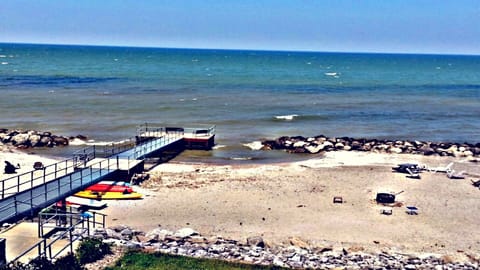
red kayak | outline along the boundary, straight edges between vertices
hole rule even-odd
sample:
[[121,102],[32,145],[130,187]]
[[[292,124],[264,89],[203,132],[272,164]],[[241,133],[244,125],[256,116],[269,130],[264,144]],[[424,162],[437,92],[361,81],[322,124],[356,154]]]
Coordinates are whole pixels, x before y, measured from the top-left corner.
[[114,185],[98,183],[96,184],[95,184],[86,188],[85,190],[93,191],[98,192],[115,192],[130,193],[134,192],[132,188],[128,186],[118,185]]

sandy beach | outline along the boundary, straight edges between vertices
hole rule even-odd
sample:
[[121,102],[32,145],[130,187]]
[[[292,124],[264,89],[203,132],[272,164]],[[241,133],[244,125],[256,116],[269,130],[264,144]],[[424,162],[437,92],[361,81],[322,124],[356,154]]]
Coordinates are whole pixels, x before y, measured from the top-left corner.
[[[329,247],[375,252],[384,251],[423,254],[445,254],[462,260],[480,250],[480,235],[478,231],[480,207],[480,191],[471,184],[471,179],[478,179],[480,175],[479,165],[465,160],[449,158],[352,152],[331,152],[323,156],[300,162],[281,164],[218,166],[200,164],[180,164],[173,161],[157,166],[150,172],[151,178],[135,189],[144,194],[144,199],[133,201],[108,201],[108,207],[101,212],[108,215],[108,226],[123,224],[144,231],[159,227],[171,230],[187,227],[195,229],[203,235],[220,236],[243,241],[250,236],[262,236],[269,245],[288,245],[293,237],[312,247]],[[420,180],[408,178],[403,174],[392,172],[391,167],[401,162],[413,162],[433,167],[444,166],[453,161],[455,170],[464,170],[469,172],[465,180],[448,179],[445,173],[423,172]],[[390,192],[397,193],[402,191],[396,199],[402,205],[394,208],[391,216],[379,214],[384,207],[374,201],[377,192]],[[415,206],[420,210],[418,215],[406,215],[406,206]],[[345,202],[341,204],[333,204],[333,196],[341,196]]]
[[[478,163],[452,158],[355,152],[330,152],[305,161],[277,164],[216,165],[206,164],[183,164],[172,161],[154,167],[149,173],[151,178],[133,189],[145,195],[142,200],[108,201],[108,207],[99,211],[107,215],[107,225],[112,226],[120,224],[144,231],[148,231],[159,227],[173,231],[185,227],[193,228],[203,235],[218,236],[243,241],[250,236],[261,236],[269,245],[289,245],[294,238],[311,247],[321,247],[346,248],[354,251],[377,252],[381,251],[422,254],[445,254],[460,260],[472,255],[479,257],[480,235],[478,231],[480,208],[480,190],[472,185],[470,180],[480,179],[480,167]],[[405,174],[393,173],[391,167],[402,162],[413,162],[432,167],[444,166],[453,161],[453,169],[468,172],[464,180],[451,180],[444,173],[424,171],[420,180],[407,178]],[[4,148],[0,159],[21,164],[20,172],[31,170],[34,161],[41,161],[47,165],[57,160]],[[378,192],[400,193],[396,198],[401,206],[391,208],[394,214],[387,216],[379,213],[385,207],[376,203],[374,199]],[[406,206],[415,206],[420,210],[418,215],[406,215]],[[334,196],[342,196],[343,204],[333,204]],[[1,175],[3,180],[12,175]]]

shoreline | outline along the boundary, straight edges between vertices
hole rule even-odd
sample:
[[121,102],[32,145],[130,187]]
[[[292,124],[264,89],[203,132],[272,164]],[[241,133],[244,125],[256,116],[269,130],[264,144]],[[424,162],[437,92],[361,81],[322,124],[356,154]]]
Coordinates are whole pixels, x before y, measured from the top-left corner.
[[[122,201],[107,201],[108,207],[98,212],[107,214],[107,226],[126,225],[138,230],[147,231],[158,228],[175,231],[184,227],[190,227],[206,236],[220,236],[241,241],[253,236],[260,236],[270,245],[289,245],[291,237],[298,239],[312,247],[331,246],[338,249],[345,248],[373,252],[399,252],[421,254],[440,254],[452,256],[455,260],[465,260],[471,255],[479,257],[480,237],[472,234],[478,226],[474,210],[480,208],[480,191],[472,186],[469,180],[480,177],[480,166],[465,159],[449,157],[432,157],[416,155],[336,151],[302,161],[260,164],[256,163],[221,165],[198,163],[185,163],[172,161],[158,165],[149,172],[151,178],[133,189],[145,195],[142,200]],[[391,167],[399,163],[413,162],[434,167],[443,166],[453,161],[455,170],[468,170],[466,180],[450,180],[443,173],[424,172],[421,180],[407,179],[404,174],[392,173]],[[377,192],[397,192],[406,191],[397,197],[404,207],[394,207],[392,216],[380,215],[381,207],[373,201]],[[15,163],[20,160],[23,169],[30,169],[34,161],[53,162],[57,160],[13,150],[1,151],[1,161],[10,159]],[[419,209],[418,217],[405,214],[405,205],[416,205]],[[332,204],[333,196],[343,196],[344,204]]]

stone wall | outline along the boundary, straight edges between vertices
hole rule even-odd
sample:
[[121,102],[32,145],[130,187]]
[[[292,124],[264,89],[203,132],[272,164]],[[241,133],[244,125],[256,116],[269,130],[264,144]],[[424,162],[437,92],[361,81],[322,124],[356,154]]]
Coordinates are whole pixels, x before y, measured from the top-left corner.
[[[469,262],[456,262],[448,256],[430,255],[419,257],[414,255],[400,254],[393,254],[383,251],[376,253],[368,253],[358,246],[353,247],[337,248],[328,245],[312,247],[306,242],[298,238],[292,237],[287,245],[277,246],[270,246],[259,236],[248,237],[245,241],[230,240],[219,236],[215,237],[204,237],[191,228],[184,228],[175,232],[159,228],[146,233],[132,229],[127,226],[116,226],[107,229],[99,228],[95,229],[90,237],[96,237],[117,247],[160,252],[168,254],[187,256],[201,258],[208,258],[263,265],[270,265],[298,269],[382,269],[479,269],[479,261],[478,254],[468,254]],[[95,264],[98,270],[105,265]]]
[[346,137],[336,138],[331,138],[321,135],[314,137],[308,137],[296,136],[290,137],[286,136],[280,137],[274,140],[266,140],[262,141],[262,150],[266,150],[279,149],[294,153],[309,153],[314,154],[327,151],[368,151],[386,153],[392,153],[401,154],[399,153],[413,154],[462,157],[476,157],[480,156],[480,143],[473,144],[469,143],[436,142],[420,141],[394,140],[358,139]]
[[[6,129],[0,129],[0,143],[6,145],[11,145],[21,149],[39,147],[44,147],[65,146],[69,144],[69,140],[74,138],[68,138],[61,136],[54,135],[50,132],[44,132],[32,130],[20,130],[16,129],[12,130]],[[84,138],[84,136],[79,135],[78,138]]]

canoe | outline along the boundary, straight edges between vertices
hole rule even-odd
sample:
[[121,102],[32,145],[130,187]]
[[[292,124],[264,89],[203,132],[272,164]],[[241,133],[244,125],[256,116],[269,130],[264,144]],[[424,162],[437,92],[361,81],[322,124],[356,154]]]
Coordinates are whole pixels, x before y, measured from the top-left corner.
[[77,205],[81,205],[86,206],[90,208],[102,208],[106,206],[108,204],[107,203],[92,199],[89,199],[72,196],[70,196],[66,198],[67,204]]
[[142,194],[135,192],[128,193],[118,192],[99,192],[88,190],[84,190],[86,191],[81,191],[74,194],[75,196],[83,198],[100,200],[105,199],[140,199],[142,196]]
[[100,181],[99,184],[111,185],[124,186],[130,186],[130,183],[129,182],[121,181],[114,181],[102,180],[104,181]]
[[[82,198],[73,196],[70,196],[66,198],[66,206],[74,208],[80,208],[84,207],[91,208],[100,209],[106,207],[107,203],[93,199]],[[58,207],[62,207],[63,203],[60,201],[55,204]]]
[[128,186],[124,186],[107,184],[98,183],[90,186],[85,189],[86,190],[97,192],[115,192],[132,193],[133,191],[133,189],[132,188]]

